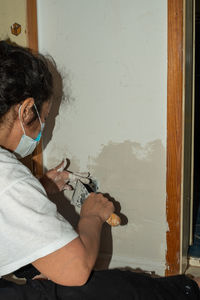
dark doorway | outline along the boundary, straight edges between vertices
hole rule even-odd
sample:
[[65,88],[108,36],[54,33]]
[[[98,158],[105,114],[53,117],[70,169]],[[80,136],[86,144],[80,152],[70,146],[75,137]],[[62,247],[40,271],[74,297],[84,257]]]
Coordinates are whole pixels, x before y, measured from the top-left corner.
[[189,256],[196,257],[200,258],[200,1],[196,0],[195,26],[195,112],[194,117],[195,115],[194,126],[194,175],[193,200],[193,244],[189,250]]

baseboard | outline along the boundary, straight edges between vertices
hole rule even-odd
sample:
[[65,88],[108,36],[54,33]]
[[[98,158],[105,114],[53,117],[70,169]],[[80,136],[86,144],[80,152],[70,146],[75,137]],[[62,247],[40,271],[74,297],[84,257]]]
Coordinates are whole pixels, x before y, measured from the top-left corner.
[[189,265],[191,266],[200,267],[200,258],[193,257],[189,257]]

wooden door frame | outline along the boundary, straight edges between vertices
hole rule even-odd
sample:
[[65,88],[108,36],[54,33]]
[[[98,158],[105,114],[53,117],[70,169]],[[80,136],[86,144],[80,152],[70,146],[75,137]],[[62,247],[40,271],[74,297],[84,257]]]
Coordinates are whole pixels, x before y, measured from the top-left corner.
[[184,80],[184,11],[184,0],[168,0],[168,69],[167,92],[167,178],[166,187],[167,191],[166,208],[167,220],[169,228],[167,232],[166,272],[166,275],[172,275],[180,273],[181,267],[181,238],[182,222],[181,218],[182,202],[183,163],[183,137],[184,131],[183,126],[183,114],[184,96],[183,92]]
[[[38,36],[37,15],[37,0],[26,0],[27,16],[27,44],[30,49],[34,52],[38,52]],[[33,172],[35,176],[39,178],[43,175],[43,166],[42,145],[42,140],[36,148],[32,156],[33,164]]]
[[[167,91],[167,174],[166,187],[167,191],[166,206],[166,212],[168,225],[169,229],[166,236],[167,241],[166,264],[166,275],[173,275],[180,272],[181,256],[181,214],[182,180],[182,169],[183,165],[182,161],[183,143],[183,77],[184,63],[183,59],[184,43],[183,31],[184,5],[184,0],[168,0],[168,68]],[[38,51],[37,15],[37,0],[27,0],[27,17],[28,39],[28,46],[35,51]],[[41,176],[43,172],[42,148],[41,143],[36,149],[33,156],[34,164],[34,174]]]

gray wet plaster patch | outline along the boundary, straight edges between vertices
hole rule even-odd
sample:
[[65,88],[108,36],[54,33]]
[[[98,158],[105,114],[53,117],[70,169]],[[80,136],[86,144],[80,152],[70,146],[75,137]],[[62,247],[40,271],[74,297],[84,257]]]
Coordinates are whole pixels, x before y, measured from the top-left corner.
[[[121,204],[121,212],[127,216],[128,220],[128,225],[112,229],[112,250],[114,255],[131,259],[139,258],[162,264],[164,269],[165,262],[166,240],[166,232],[167,228],[166,221],[166,156],[165,149],[160,140],[155,140],[143,146],[135,142],[127,141],[120,143],[115,143],[111,142],[103,146],[99,155],[95,158],[90,158],[88,168],[94,177],[98,179],[99,185],[101,191],[107,193]],[[109,252],[106,241],[110,237],[106,231],[103,241],[102,252]]]
[[[98,268],[123,266],[140,267],[148,271],[154,271],[163,276],[165,268],[166,234],[167,229],[166,218],[166,152],[161,140],[155,140],[143,146],[139,143],[126,140],[120,143],[109,142],[107,145],[103,145],[97,156],[88,158],[88,170],[98,181],[100,191],[104,193],[108,193],[121,205],[121,213],[127,217],[128,221],[126,225],[111,229],[109,226],[105,225],[103,229],[102,234],[99,260],[97,262]],[[78,221],[78,217],[75,213],[74,208],[60,196],[58,194],[54,199],[61,212],[75,227]],[[79,171],[79,159],[72,156],[70,170]],[[53,155],[50,160],[55,166],[56,159]],[[72,192],[66,192],[64,196],[70,198]],[[75,211],[79,214],[79,209]]]

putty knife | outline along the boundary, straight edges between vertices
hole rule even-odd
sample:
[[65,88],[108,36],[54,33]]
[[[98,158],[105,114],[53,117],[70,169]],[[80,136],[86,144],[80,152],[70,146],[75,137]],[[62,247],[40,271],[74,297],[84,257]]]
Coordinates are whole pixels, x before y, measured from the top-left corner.
[[[88,185],[84,184],[79,180],[77,180],[73,195],[71,201],[72,204],[76,206],[81,207],[86,198],[88,197],[91,192],[96,192],[95,188],[96,187],[91,184]],[[112,213],[108,220],[106,221],[109,225],[114,226],[118,226],[121,222],[121,221],[120,217],[113,213]]]

